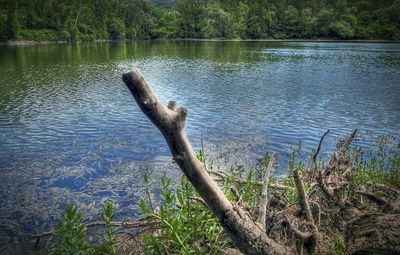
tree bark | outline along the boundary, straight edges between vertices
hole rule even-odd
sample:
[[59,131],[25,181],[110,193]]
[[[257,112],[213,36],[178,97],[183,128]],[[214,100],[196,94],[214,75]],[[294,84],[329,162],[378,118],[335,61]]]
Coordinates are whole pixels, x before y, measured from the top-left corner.
[[346,230],[345,234],[346,240],[346,247],[349,254],[400,254],[400,233],[399,231],[400,227],[399,214],[369,213],[367,213],[352,220],[346,224]]
[[209,175],[199,160],[197,159],[184,129],[185,121],[187,114],[187,110],[182,107],[176,108],[176,101],[170,101],[167,107],[164,107],[152,91],[137,68],[130,72],[123,75],[123,80],[127,86],[141,110],[153,123],[162,133],[169,147],[173,157],[176,162],[211,210],[217,217],[223,227],[230,236],[240,250],[246,254],[294,254],[289,249],[268,237],[264,231],[248,217],[245,211],[230,202],[223,193],[217,184]]

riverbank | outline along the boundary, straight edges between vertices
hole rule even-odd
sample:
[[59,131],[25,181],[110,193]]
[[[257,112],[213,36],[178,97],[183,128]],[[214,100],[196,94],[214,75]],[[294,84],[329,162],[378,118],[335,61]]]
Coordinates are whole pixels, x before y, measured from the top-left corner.
[[[263,177],[264,173],[272,171],[275,157],[267,155],[253,167],[245,170],[240,166],[233,166],[229,171],[215,170],[201,150],[196,157],[209,168],[208,172],[220,186],[224,193],[235,206],[246,208],[246,213],[255,220],[259,211],[261,192],[265,192],[267,213],[264,217],[267,225],[266,234],[279,243],[285,246],[295,254],[316,244],[321,254],[352,254],[359,251],[383,251],[387,253],[398,252],[398,240],[392,237],[397,235],[399,207],[398,200],[399,190],[399,150],[395,151],[396,156],[363,160],[361,154],[355,153],[348,147],[355,136],[355,130],[351,136],[339,141],[337,149],[330,160],[325,163],[314,161],[304,166],[301,161],[294,164],[298,149],[292,152],[293,165],[289,169],[289,177],[278,181],[274,178]],[[151,169],[147,167],[144,171],[144,185],[147,191],[138,202],[144,217],[134,222],[113,222],[114,207],[110,202],[104,203],[102,221],[83,224],[78,208],[71,205],[67,207],[67,214],[61,220],[56,230],[37,235],[38,250],[46,249],[56,251],[63,247],[73,250],[77,248],[90,254],[105,250],[117,251],[109,254],[239,254],[235,249],[235,244],[231,236],[225,231],[216,217],[209,211],[209,207],[196,191],[186,177],[182,177],[178,186],[174,189],[170,179],[164,174],[158,185],[154,184]],[[94,226],[103,226],[96,235],[103,237],[100,243],[88,242],[86,235],[95,235],[85,230]],[[297,242],[314,235],[318,235],[317,244],[304,241],[298,247]],[[381,233],[384,228],[385,235],[368,236],[369,243],[363,241],[371,229]],[[368,219],[382,225],[394,224],[391,227],[376,229],[370,225]],[[308,210],[313,220],[303,217],[301,210]],[[317,158],[318,149],[310,152],[310,157]],[[309,232],[309,224],[315,224],[316,232]],[[385,169],[381,168],[389,158],[391,160]],[[302,201],[307,204],[307,209],[302,209]],[[313,171],[320,173],[316,180]],[[153,199],[159,192],[160,200]],[[320,182],[318,178],[330,179]],[[339,154],[341,148],[346,151]],[[121,227],[125,231],[116,231]],[[365,223],[360,218],[367,219]],[[319,144],[323,143],[323,136]],[[44,242],[47,237],[51,239]]]
[[70,41],[66,40],[50,41],[43,41],[21,40],[10,40],[6,42],[0,42],[0,45],[15,46],[41,45],[52,44],[82,43],[93,42],[114,42],[116,43],[125,42],[152,41],[152,42],[163,41],[188,41],[211,42],[334,42],[338,43],[345,42],[372,43],[400,43],[400,41],[393,40],[373,39],[351,39],[329,38],[316,38],[308,39],[310,38],[296,39],[235,39],[213,38],[208,39],[196,38],[175,38],[173,39],[164,39],[142,40],[119,40],[103,39],[99,39],[91,41]]

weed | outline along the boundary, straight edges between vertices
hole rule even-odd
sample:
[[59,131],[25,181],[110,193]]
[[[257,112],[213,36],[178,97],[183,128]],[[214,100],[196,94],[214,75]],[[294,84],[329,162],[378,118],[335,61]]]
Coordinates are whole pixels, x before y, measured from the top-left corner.
[[100,254],[103,254],[114,255],[118,254],[118,250],[116,246],[115,235],[115,234],[118,230],[111,223],[113,219],[115,214],[113,210],[113,204],[110,202],[106,202],[103,206],[103,210],[102,218],[106,225],[106,228],[104,232],[99,235],[102,237],[102,242],[104,245],[99,247],[97,250]]
[[91,249],[89,245],[86,241],[85,225],[82,222],[82,215],[73,204],[68,204],[66,208],[66,214],[57,225],[56,234],[56,244],[54,248],[49,254],[65,254],[69,255],[76,254],[91,254]]

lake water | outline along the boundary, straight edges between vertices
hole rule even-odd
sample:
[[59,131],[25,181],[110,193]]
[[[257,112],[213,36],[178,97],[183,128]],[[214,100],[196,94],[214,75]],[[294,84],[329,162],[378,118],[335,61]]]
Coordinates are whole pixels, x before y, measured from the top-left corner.
[[21,233],[51,229],[68,202],[78,204],[88,220],[97,219],[103,201],[109,199],[120,205],[117,218],[129,220],[138,216],[137,200],[143,195],[143,167],[150,164],[154,170],[154,183],[165,171],[172,179],[177,179],[180,173],[172,162],[168,148],[160,133],[140,111],[121,79],[121,74],[138,66],[164,104],[173,99],[190,110],[186,124],[187,133],[195,149],[199,149],[202,135],[208,157],[223,169],[233,163],[251,165],[268,151],[276,151],[279,156],[279,163],[274,175],[285,175],[290,148],[296,146],[299,140],[303,140],[304,158],[308,151],[317,146],[320,137],[327,129],[331,130],[323,145],[321,157],[326,158],[338,138],[348,134],[355,128],[359,128],[361,137],[355,145],[371,149],[371,138],[390,133],[397,139],[400,135],[400,44],[325,42],[177,42],[104,43],[60,44],[11,47],[0,45],[0,247],[27,241]]

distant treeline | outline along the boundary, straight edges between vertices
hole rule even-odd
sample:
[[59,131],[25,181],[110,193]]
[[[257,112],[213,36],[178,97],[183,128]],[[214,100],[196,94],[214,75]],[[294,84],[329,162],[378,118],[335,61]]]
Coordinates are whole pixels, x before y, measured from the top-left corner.
[[0,40],[35,40],[39,41],[48,40],[52,41],[61,40],[80,41],[102,39],[147,39],[170,38],[226,38],[259,39],[328,38],[353,39],[377,39],[400,40],[400,0],[213,0],[168,0],[168,7],[143,0],[0,0]]

